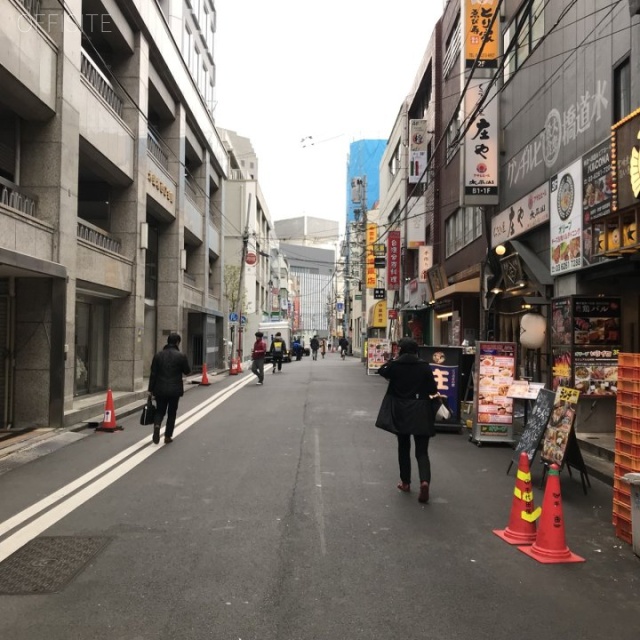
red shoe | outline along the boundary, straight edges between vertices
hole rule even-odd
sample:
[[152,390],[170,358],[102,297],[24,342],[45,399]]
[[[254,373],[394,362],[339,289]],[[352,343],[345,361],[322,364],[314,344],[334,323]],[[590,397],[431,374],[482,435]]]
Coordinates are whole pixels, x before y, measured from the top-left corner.
[[398,483],[397,487],[400,491],[405,492],[410,492],[410,485],[409,483],[405,483],[401,481],[401,482]]
[[420,485],[418,500],[421,503],[428,503],[429,499],[429,482],[423,481]]

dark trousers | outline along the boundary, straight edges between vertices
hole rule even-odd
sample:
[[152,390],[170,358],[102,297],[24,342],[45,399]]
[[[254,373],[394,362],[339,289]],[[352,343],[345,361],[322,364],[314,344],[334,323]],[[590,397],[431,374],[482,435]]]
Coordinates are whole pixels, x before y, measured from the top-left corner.
[[166,412],[167,418],[165,433],[165,437],[172,437],[180,398],[179,396],[156,396],[156,410],[154,416],[154,426],[161,426]]
[[[426,435],[414,435],[415,452],[415,456],[417,463],[420,482],[431,482],[431,475],[430,462],[428,452],[429,441],[430,437]],[[398,442],[398,457],[401,481],[408,484],[411,482],[411,436],[406,434],[397,434]]]
[[283,357],[274,357],[273,360],[273,370],[275,373],[276,367],[278,371],[282,370]]

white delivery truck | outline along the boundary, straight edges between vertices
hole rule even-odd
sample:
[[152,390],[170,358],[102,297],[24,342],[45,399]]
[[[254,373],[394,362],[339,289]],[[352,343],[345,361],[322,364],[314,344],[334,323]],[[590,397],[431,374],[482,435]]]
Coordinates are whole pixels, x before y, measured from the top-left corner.
[[290,321],[282,320],[275,321],[270,321],[259,323],[258,330],[264,333],[264,341],[266,341],[268,351],[264,362],[268,363],[272,361],[270,350],[272,340],[276,333],[280,332],[283,339],[286,345],[286,351],[283,360],[285,362],[291,362],[292,334],[292,327]]

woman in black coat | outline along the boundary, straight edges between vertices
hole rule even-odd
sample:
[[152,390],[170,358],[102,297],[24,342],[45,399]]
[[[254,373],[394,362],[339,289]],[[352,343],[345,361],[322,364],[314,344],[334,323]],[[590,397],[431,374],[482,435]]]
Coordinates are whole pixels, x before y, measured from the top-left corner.
[[376,426],[396,434],[398,442],[398,457],[400,473],[400,482],[397,486],[401,491],[409,492],[411,480],[411,434],[414,438],[415,452],[420,481],[418,500],[422,503],[428,502],[431,477],[430,461],[428,454],[429,439],[436,433],[430,398],[438,393],[437,387],[429,364],[418,357],[418,344],[414,339],[404,338],[399,341],[399,357],[384,364],[377,372],[389,381],[387,392]]

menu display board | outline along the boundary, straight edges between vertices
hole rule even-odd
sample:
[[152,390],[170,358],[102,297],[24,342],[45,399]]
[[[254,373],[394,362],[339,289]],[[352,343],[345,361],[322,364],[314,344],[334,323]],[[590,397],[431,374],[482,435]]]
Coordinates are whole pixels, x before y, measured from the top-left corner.
[[592,296],[568,296],[553,299],[551,307],[553,374],[553,389],[563,386],[574,387],[584,395],[606,395],[615,396],[617,389],[617,357],[622,339],[621,330],[621,298]]
[[585,395],[610,395],[615,396],[617,392],[618,364],[618,355],[621,347],[616,347],[612,349],[601,348],[578,350],[574,350],[574,366],[575,388]]
[[552,411],[544,434],[541,459],[548,464],[554,463],[562,467],[575,420],[578,400],[580,395],[579,390],[560,386],[556,392]]
[[474,431],[473,439],[478,442],[484,439],[495,441],[512,441],[513,413],[513,399],[508,396],[508,392],[514,381],[516,370],[516,343],[498,342],[478,342],[476,353],[476,374],[475,378],[478,382],[478,387],[474,395],[475,412]]
[[383,364],[389,360],[392,351],[390,341],[386,339],[369,338],[367,342],[368,343],[367,352],[367,374],[376,373],[377,371]]

